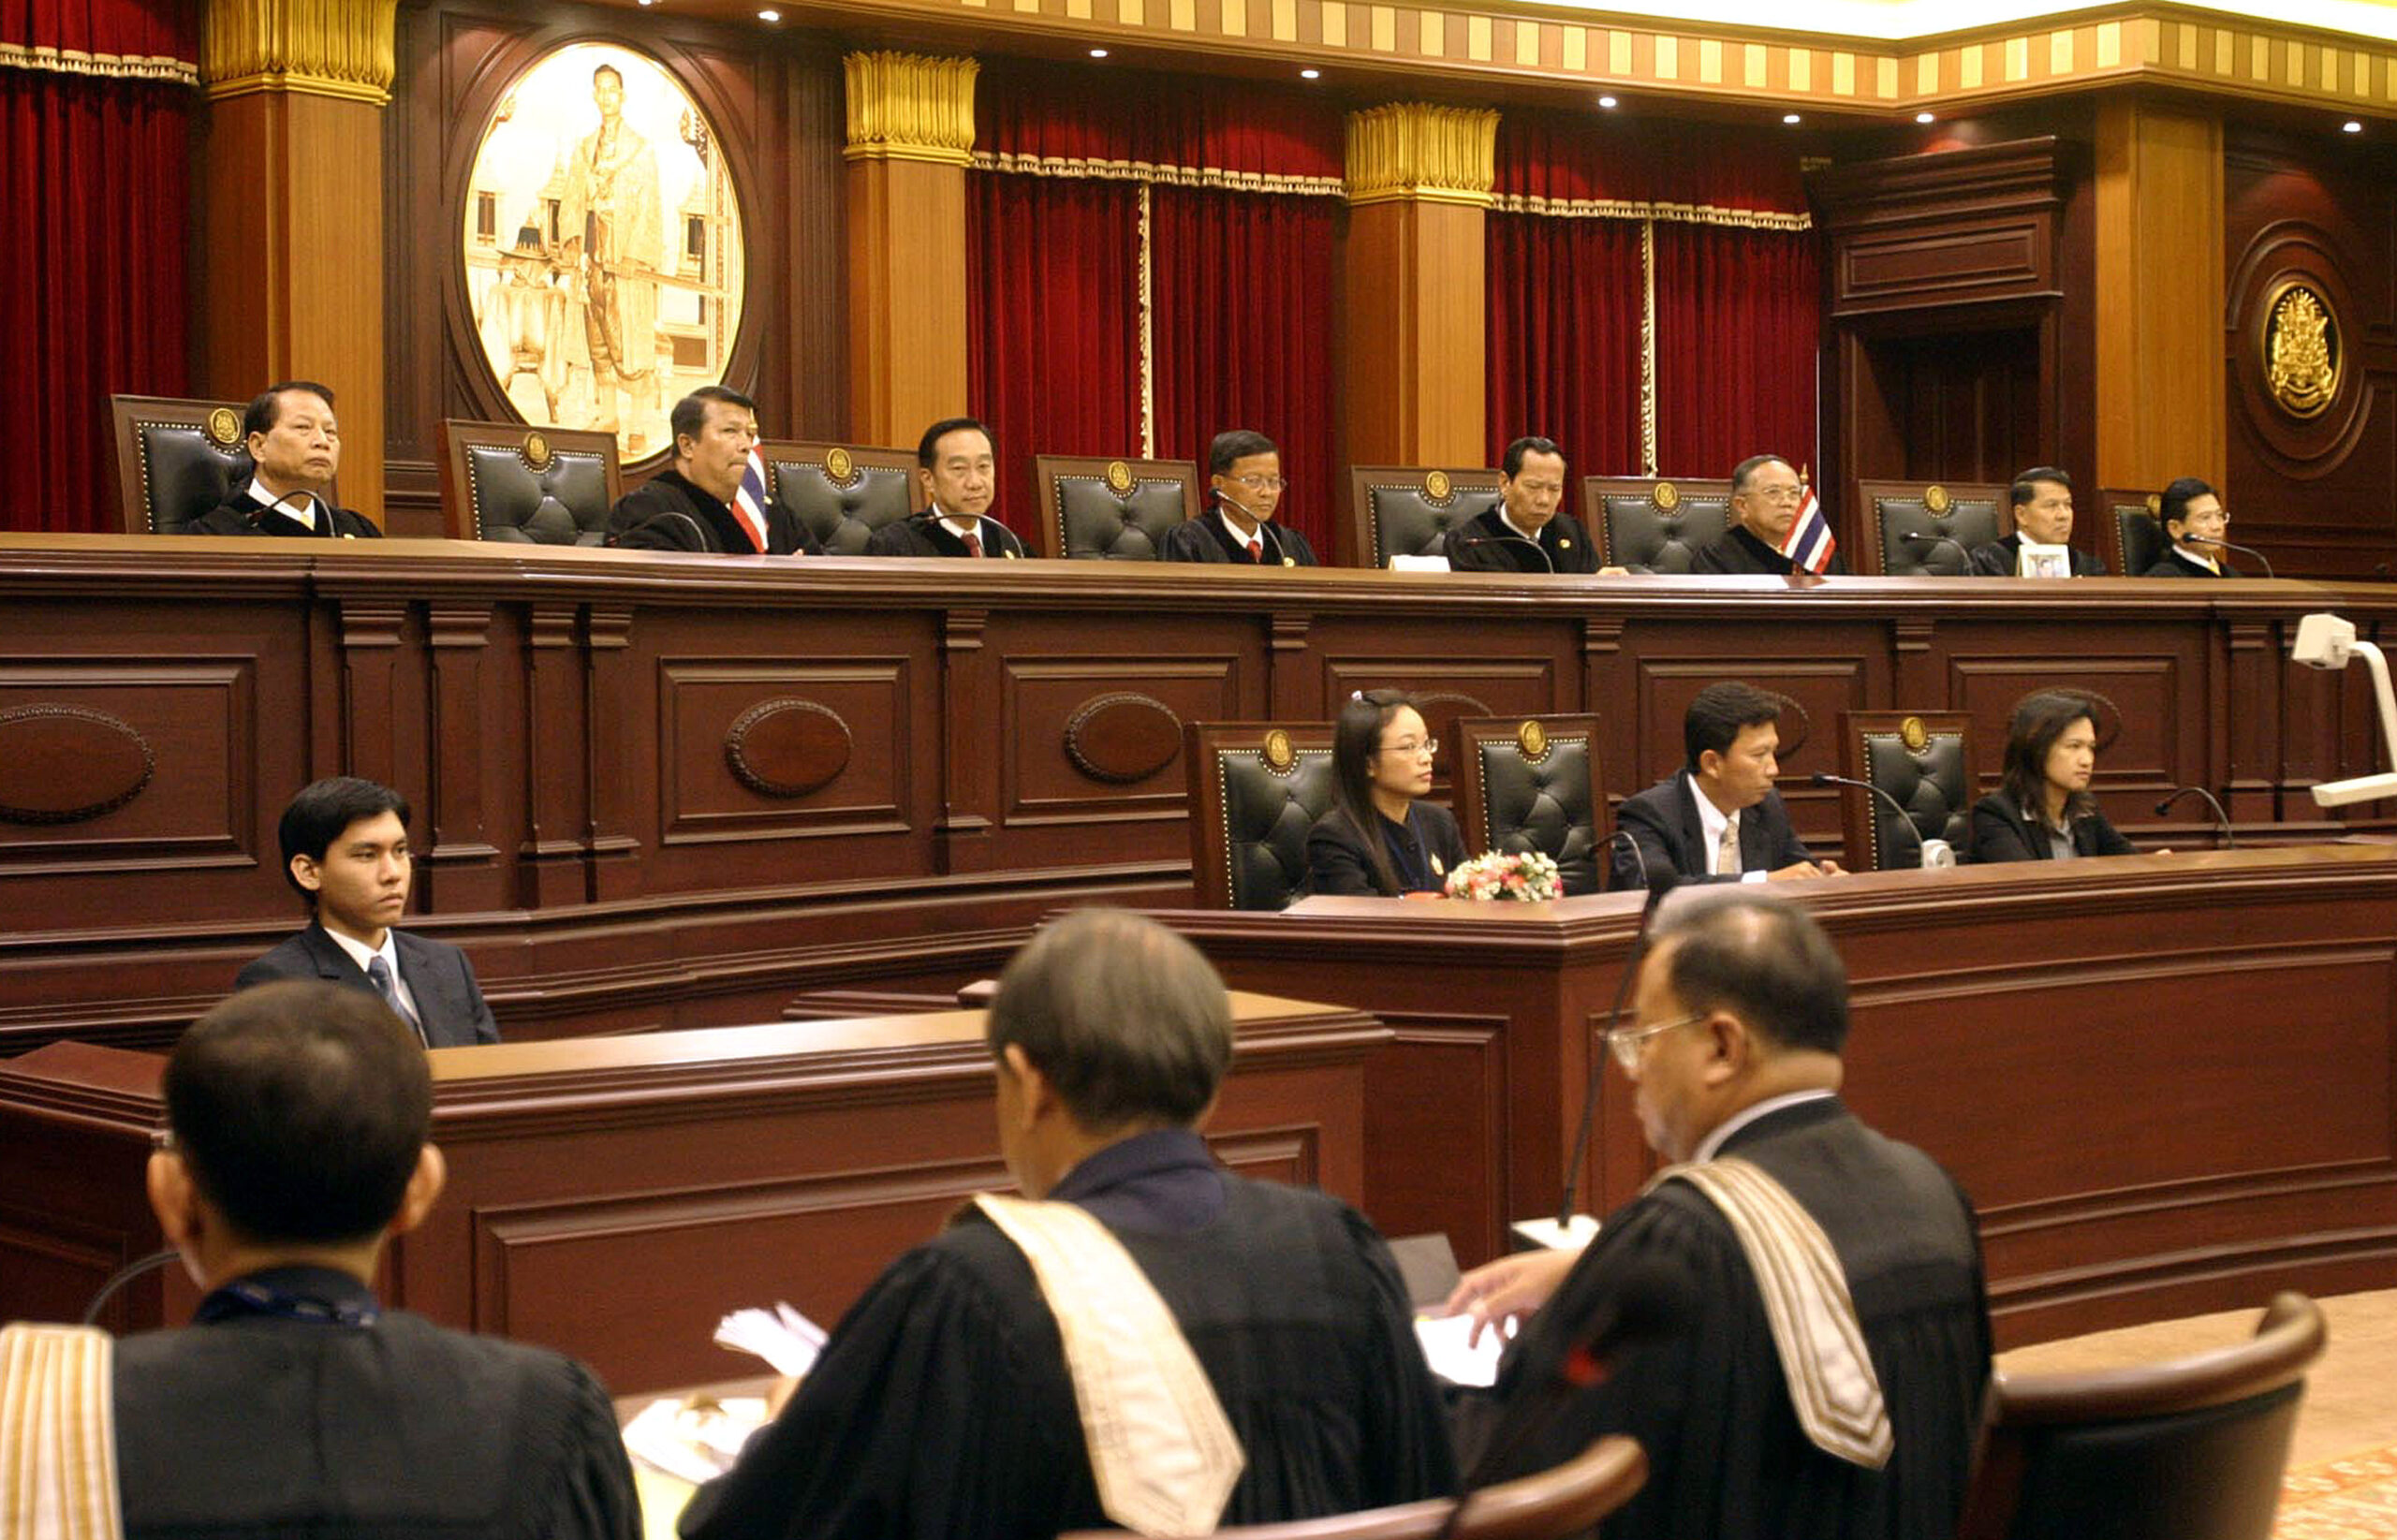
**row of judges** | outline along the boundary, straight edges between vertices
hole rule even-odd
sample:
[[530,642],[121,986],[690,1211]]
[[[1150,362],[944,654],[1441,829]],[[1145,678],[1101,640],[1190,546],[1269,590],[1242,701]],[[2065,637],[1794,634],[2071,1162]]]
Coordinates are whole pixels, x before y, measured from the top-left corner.
[[[609,543],[629,548],[742,554],[822,554],[821,546],[796,513],[772,497],[751,454],[760,440],[754,401],[724,386],[705,386],[679,401],[670,413],[672,463],[619,501],[610,515]],[[370,537],[381,532],[367,520],[327,500],[341,457],[332,390],[316,382],[285,381],[252,401],[242,423],[251,468],[218,506],[186,527],[190,534]],[[1520,436],[1503,453],[1499,503],[1446,534],[1443,551],[1452,569],[1615,576],[1628,569],[1600,565],[1597,544],[1564,506],[1567,462],[1551,439]],[[866,550],[875,556],[1022,558],[1023,542],[990,513],[997,485],[994,438],[978,419],[959,416],[932,424],[919,438],[916,474],[926,511],[875,530]],[[1318,565],[1310,542],[1276,519],[1287,485],[1278,447],[1267,435],[1243,428],[1217,434],[1210,447],[1208,508],[1166,534],[1157,554],[1165,561],[1277,566]],[[1693,555],[1692,573],[1784,575],[1802,570],[1846,574],[1847,565],[1827,539],[1817,560],[1797,553],[1805,491],[1797,469],[1776,454],[1746,458],[1732,472],[1728,528]],[[2015,532],[1967,552],[1975,575],[2107,575],[2103,562],[2068,545],[2074,522],[2070,477],[2044,465],[2022,472],[2009,490]],[[2158,515],[2169,547],[2143,577],[2237,577],[2225,559],[2228,520],[2218,492],[2202,479],[2184,477],[2166,489]]]

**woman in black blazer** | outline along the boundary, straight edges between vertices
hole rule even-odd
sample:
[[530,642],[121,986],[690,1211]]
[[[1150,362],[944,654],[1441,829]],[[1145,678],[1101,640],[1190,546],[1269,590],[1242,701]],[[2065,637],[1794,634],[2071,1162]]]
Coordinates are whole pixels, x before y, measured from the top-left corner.
[[1972,858],[1976,863],[2135,854],[2131,844],[2110,825],[2087,789],[2095,771],[2096,732],[2088,701],[2077,696],[2044,691],[2026,699],[2017,711],[2010,726],[2000,790],[1978,800],[1972,812]]
[[1333,734],[1333,805],[1315,823],[1308,835],[1309,892],[1329,895],[1393,896],[1444,892],[1447,875],[1466,858],[1454,817],[1448,810],[1419,799],[1430,790],[1436,744],[1417,709],[1403,691],[1358,692],[1343,708]]

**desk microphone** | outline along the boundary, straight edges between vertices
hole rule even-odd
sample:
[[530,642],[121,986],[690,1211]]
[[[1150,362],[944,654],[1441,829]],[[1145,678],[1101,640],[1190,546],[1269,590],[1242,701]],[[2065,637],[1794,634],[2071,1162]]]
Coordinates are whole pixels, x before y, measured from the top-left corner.
[[1556,572],[1551,556],[1536,540],[1509,533],[1492,535],[1467,535],[1459,538],[1457,532],[1452,530],[1448,538],[1460,547],[1469,547],[1487,544],[1501,543],[1520,545],[1527,547],[1539,556],[1545,569],[1552,575]]
[[[1572,1151],[1565,1175],[1556,1225],[1560,1234],[1567,1233],[1590,1137],[1607,1054],[1603,1034],[1586,1076],[1583,1108]],[[1650,886],[1632,946],[1628,951],[1607,1019],[1608,1033],[1617,1027],[1629,987],[1644,957],[1654,918],[1665,896],[1681,881],[1679,872],[1668,869]],[[1643,882],[1650,880],[1636,840],[1625,830],[1618,829],[1608,840],[1627,842],[1640,869]]]
[[1927,870],[1952,868],[1957,864],[1952,846],[1945,840],[1926,839],[1916,825],[1911,814],[1890,792],[1868,781],[1817,772],[1811,777],[1812,784],[1817,786],[1834,785],[1860,789],[1878,797],[1897,814],[1900,825],[1915,838],[1918,845],[1919,868]]
[[1273,532],[1271,519],[1258,519],[1247,507],[1220,488],[1213,488],[1210,492],[1220,503],[1237,511],[1241,517],[1254,521],[1256,535],[1272,555],[1274,565],[1292,565],[1283,545]]
[[2178,788],[2156,803],[2154,810],[2156,816],[2163,816],[2173,804],[2183,798],[2193,795],[2202,798],[2213,811],[2221,841],[2221,849],[2236,848],[2231,823],[2217,798],[2207,788],[2197,785],[2185,785]]
[[2267,579],[2274,579],[2275,575],[2268,557],[2256,549],[2218,538],[2205,543],[2213,545],[2228,550],[2252,557],[2264,567]]
[[121,1269],[107,1279],[86,1306],[79,1324],[88,1326],[94,1323],[110,1298],[125,1285],[178,1258],[181,1253],[173,1248],[167,1248],[146,1255]]
[[[978,526],[988,525],[997,530],[1019,559],[1030,560],[1019,537],[1001,521],[983,516],[973,516]],[[912,518],[936,523],[949,517],[935,505]]]
[[1919,531],[1901,531],[1898,537],[1903,540],[1931,543],[1934,553],[1940,546],[1952,546],[1963,556],[1966,573],[1971,571],[1971,554],[1961,543],[1948,535]]

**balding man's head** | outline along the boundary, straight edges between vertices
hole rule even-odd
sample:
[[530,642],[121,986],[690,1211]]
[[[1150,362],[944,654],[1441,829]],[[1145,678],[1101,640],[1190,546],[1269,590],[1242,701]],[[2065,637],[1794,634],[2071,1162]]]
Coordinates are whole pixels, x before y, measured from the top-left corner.
[[1849,1027],[1845,963],[1822,928],[1805,911],[1779,899],[1746,893],[1690,893],[1669,905],[1658,917],[1654,940],[1672,992],[1690,1012],[1723,1010],[1738,1016],[1776,1049],[1841,1053]]

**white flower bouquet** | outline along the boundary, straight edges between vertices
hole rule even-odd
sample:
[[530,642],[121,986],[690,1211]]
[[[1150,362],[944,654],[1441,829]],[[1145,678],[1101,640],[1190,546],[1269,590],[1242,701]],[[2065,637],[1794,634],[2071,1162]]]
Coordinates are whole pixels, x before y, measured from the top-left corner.
[[1446,878],[1447,896],[1481,901],[1543,902],[1562,897],[1561,877],[1554,860],[1543,853],[1520,854],[1489,852],[1460,864]]

